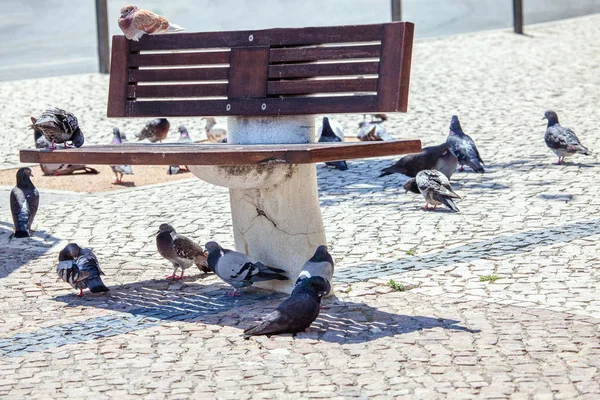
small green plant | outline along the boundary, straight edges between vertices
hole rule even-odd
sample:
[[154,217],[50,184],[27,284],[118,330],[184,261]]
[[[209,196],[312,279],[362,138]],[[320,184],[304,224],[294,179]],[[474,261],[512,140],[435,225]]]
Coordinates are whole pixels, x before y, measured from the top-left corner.
[[407,250],[405,254],[409,256],[414,256],[416,253],[416,248],[412,248],[409,250]]
[[492,275],[481,276],[480,278],[480,282],[488,282],[493,283],[498,279],[500,279],[501,278],[497,275],[492,274]]
[[389,279],[391,280],[387,284],[393,289],[397,291],[405,291],[405,289],[404,285],[400,283],[396,283],[393,279]]

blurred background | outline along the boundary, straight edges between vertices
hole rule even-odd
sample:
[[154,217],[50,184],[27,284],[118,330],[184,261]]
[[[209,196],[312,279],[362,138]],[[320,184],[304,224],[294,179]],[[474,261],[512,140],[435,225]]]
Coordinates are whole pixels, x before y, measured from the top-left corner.
[[[0,0],[0,81],[94,72],[98,71],[95,6],[95,0]],[[391,0],[161,0],[137,1],[137,7],[145,8],[165,16],[171,21],[191,31],[233,30],[353,24],[379,23],[391,20]],[[402,19],[415,23],[416,39],[468,32],[513,27],[512,0],[402,0]],[[600,12],[600,0],[523,0],[524,24],[532,24]],[[122,0],[117,1],[107,0],[110,36],[121,33],[117,24],[120,8],[127,4]]]

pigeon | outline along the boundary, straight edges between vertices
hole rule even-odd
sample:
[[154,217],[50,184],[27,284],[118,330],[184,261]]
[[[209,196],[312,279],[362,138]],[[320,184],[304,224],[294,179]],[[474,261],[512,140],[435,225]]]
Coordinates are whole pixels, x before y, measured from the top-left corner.
[[452,151],[456,156],[461,167],[460,172],[464,171],[464,164],[469,166],[476,172],[481,173],[485,172],[482,164],[485,164],[481,158],[477,149],[471,137],[463,133],[458,117],[454,115],[451,120],[450,129],[446,142],[451,144]]
[[[77,171],[83,171],[86,173],[96,174],[99,172],[95,169],[84,165],[66,164],[46,164],[40,163],[40,167],[44,175],[56,176],[65,175],[71,175]],[[40,129],[34,128],[34,132],[35,148],[50,148],[51,144],[43,135]],[[35,123],[36,119],[31,117],[33,123]]]
[[139,141],[144,139],[148,139],[151,143],[164,140],[167,136],[170,125],[169,121],[165,118],[158,118],[147,122],[145,126],[140,133],[136,134],[136,137]]
[[206,135],[209,142],[220,142],[227,137],[227,129],[224,125],[217,123],[215,118],[211,117],[207,117],[209,118],[204,118],[206,122],[205,129]]
[[[179,144],[184,144],[193,143],[193,141],[190,136],[187,129],[184,125],[179,125],[178,129],[180,136],[177,142]],[[179,165],[173,165],[168,167],[167,175],[174,175],[178,173],[181,169]],[[182,171],[188,171],[187,167]]]
[[427,169],[434,169],[442,171],[449,179],[457,167],[458,162],[456,156],[450,151],[451,146],[448,142],[435,146],[424,147],[420,153],[410,154],[403,157],[393,165],[385,168],[381,170],[380,177],[396,173],[401,173],[410,177],[415,177],[418,172]]
[[558,157],[557,165],[560,165],[564,161],[565,157],[571,156],[576,153],[580,153],[586,155],[591,155],[591,151],[582,145],[574,132],[570,129],[562,127],[559,122],[557,114],[553,111],[546,111],[543,119],[547,119],[548,123],[544,138],[546,144]]
[[256,282],[274,280],[288,280],[289,278],[284,275],[285,271],[274,267],[267,266],[259,262],[252,262],[249,257],[242,253],[227,249],[223,249],[218,243],[211,241],[205,244],[208,255],[208,265],[212,271],[224,281],[234,287],[234,291],[229,294],[233,296],[237,295],[237,290],[244,287],[250,286]]
[[65,148],[68,147],[67,142],[72,141],[73,145],[78,148],[84,144],[84,137],[82,132],[79,127],[77,118],[71,113],[65,110],[58,108],[49,108],[42,113],[39,118],[31,117],[32,124],[30,128],[39,130],[50,143],[49,149],[55,150],[55,143],[63,143]]
[[294,338],[297,333],[308,330],[310,326],[318,317],[320,310],[321,298],[331,290],[330,285],[323,277],[317,276],[313,276],[302,281],[295,287],[291,295],[278,306],[257,325],[245,329],[243,335],[244,339],[248,339],[252,336],[263,335],[273,335],[287,333],[291,333]]
[[39,203],[39,194],[32,181],[31,182],[32,173],[30,168],[25,167],[18,170],[16,176],[16,185],[12,190],[10,194],[10,206],[13,218],[14,228],[14,232],[10,237],[20,238],[29,237],[32,232],[31,227],[38,209]]
[[[313,256],[304,264],[300,273],[294,285],[297,286],[303,281],[312,277],[319,276],[327,280],[328,283],[331,284],[334,270],[334,260],[328,252],[327,246],[321,244],[316,250]],[[329,295],[329,292],[325,293]]]
[[421,193],[426,201],[426,205],[423,209],[429,209],[429,204],[432,204],[435,211],[437,206],[443,204],[451,210],[455,212],[460,212],[452,200],[455,198],[460,198],[452,189],[446,176],[439,171],[433,170],[423,170],[418,173],[416,177],[405,182],[404,187],[406,191],[410,191],[414,193]]
[[[122,183],[123,175],[133,175],[133,171],[131,165],[110,165],[112,170],[115,175],[115,184]],[[115,127],[113,130],[113,138],[111,144],[116,145],[122,145],[122,137],[119,128]]]
[[128,40],[138,41],[145,34],[156,34],[170,32],[178,32],[185,31],[185,29],[177,25],[171,23],[164,17],[144,9],[139,9],[137,6],[131,5],[120,8],[120,16],[118,20],[118,25]]
[[88,288],[91,293],[105,292],[109,291],[102,281],[100,275],[105,275],[100,268],[98,260],[96,256],[91,249],[79,247],[76,243],[69,243],[59,254],[59,262],[57,268],[57,273],[62,280],[68,283],[75,289],[79,289],[78,297],[83,297],[83,288]]
[[[343,142],[344,140],[344,135],[343,128],[341,124],[334,120],[330,120],[328,117],[329,125],[336,136]],[[317,141],[320,141],[320,139],[322,135],[324,125],[323,123],[318,127],[317,134]]]
[[[185,270],[194,264],[203,272],[209,272],[207,261],[207,257],[202,247],[190,239],[182,235],[177,234],[174,228],[169,224],[164,223],[160,225],[156,238],[156,243],[159,254],[172,263],[174,269],[173,274],[166,277],[175,280],[183,279]],[[176,272],[180,267],[182,271],[181,275],[177,276]]]
[[357,138],[362,141],[396,141],[387,131],[381,124],[381,121],[371,122],[361,121],[359,124],[359,129],[357,134]]
[[[343,142],[343,132],[341,135],[342,139],[338,134],[336,134],[332,128],[328,117],[323,117],[323,121],[321,133],[318,142],[323,143],[328,143]],[[326,166],[331,166],[340,170],[341,171],[347,170],[348,168],[346,161],[333,161],[331,162],[325,162]]]

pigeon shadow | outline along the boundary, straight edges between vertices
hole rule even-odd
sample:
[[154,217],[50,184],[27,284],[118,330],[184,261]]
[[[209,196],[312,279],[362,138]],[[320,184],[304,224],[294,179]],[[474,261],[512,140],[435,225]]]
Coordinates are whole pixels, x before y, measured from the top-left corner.
[[135,183],[133,182],[121,182],[117,183],[113,182],[112,185],[120,186],[124,187],[131,188],[135,187]]
[[574,195],[570,194],[540,194],[536,197],[547,200],[563,201],[566,202],[571,201],[574,199]]

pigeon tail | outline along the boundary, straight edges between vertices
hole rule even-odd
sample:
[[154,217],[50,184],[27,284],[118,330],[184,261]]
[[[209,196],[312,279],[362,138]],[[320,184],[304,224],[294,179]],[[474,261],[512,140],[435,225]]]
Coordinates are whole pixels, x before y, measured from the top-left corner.
[[28,231],[24,230],[18,230],[12,234],[11,237],[12,238],[23,238],[30,237],[30,235]]
[[348,166],[346,162],[344,161],[339,161],[335,162],[326,162],[326,165],[328,165],[336,168],[342,171],[348,170]]
[[95,278],[90,278],[87,282],[87,286],[90,291],[90,292],[94,293],[103,292],[109,291],[109,288],[106,287],[102,281],[100,277],[93,277]]
[[169,23],[169,25],[167,31],[170,32],[178,32],[185,31],[185,28],[182,27],[175,24]]
[[273,279],[278,280],[289,280],[288,276],[283,275],[285,272],[285,270],[273,267],[267,266],[259,262],[255,263],[259,268],[259,273],[255,276],[260,279],[252,279],[257,281],[265,279],[265,280],[269,280]]
[[441,195],[440,196],[436,196],[436,200],[440,201],[443,204],[448,208],[455,212],[459,212],[459,210],[452,199]]
[[206,273],[211,272],[211,270],[208,265],[206,256],[202,255],[198,255],[194,260],[195,265],[203,272]]
[[484,173],[484,168],[479,161],[480,160],[474,159],[469,159],[467,162],[468,164],[475,172],[480,173]]

